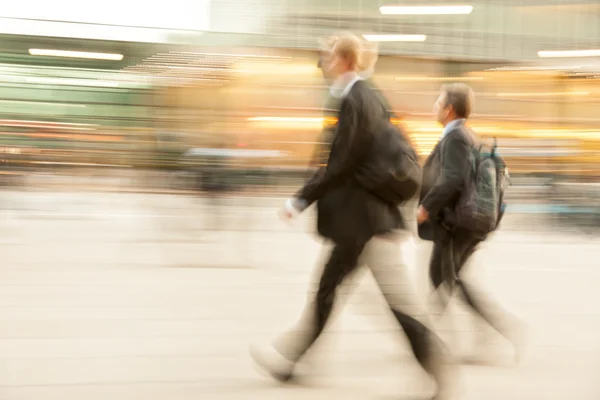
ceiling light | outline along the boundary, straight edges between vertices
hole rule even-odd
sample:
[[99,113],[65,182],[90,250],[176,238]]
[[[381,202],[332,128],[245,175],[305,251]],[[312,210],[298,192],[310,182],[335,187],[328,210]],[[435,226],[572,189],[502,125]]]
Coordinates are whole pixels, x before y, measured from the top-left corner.
[[441,5],[437,6],[384,6],[380,7],[380,13],[386,15],[463,15],[470,14],[473,10],[473,6],[467,5]]
[[307,123],[316,122],[322,122],[324,119],[321,117],[314,118],[308,117],[252,117],[247,119],[250,121],[261,122],[309,122]]
[[584,68],[587,66],[516,66],[514,67],[503,67],[487,69],[484,71],[512,71],[510,72],[519,71],[560,71],[578,69]]
[[90,79],[59,78],[49,77],[26,77],[25,80],[27,83],[38,84],[57,85],[76,86],[99,87],[120,87],[118,82],[102,80]]
[[590,94],[590,92],[577,92],[541,92],[527,93],[523,92],[511,93],[497,93],[497,97],[538,97],[561,96],[586,96]]
[[87,106],[83,104],[62,103],[46,102],[31,101],[13,100],[0,100],[0,104],[19,104],[34,105],[39,106],[37,105],[50,106],[69,107],[78,108],[84,108]]
[[542,58],[555,58],[578,57],[596,57],[600,56],[600,49],[593,49],[591,50],[581,50],[559,51],[539,51],[538,56]]
[[126,26],[100,25],[91,25],[83,23],[75,23],[7,18],[0,17],[0,34],[52,37],[86,39],[112,41],[119,41],[149,43],[169,43],[176,42],[183,39],[188,40],[202,34],[202,32],[147,28],[142,28]]
[[365,34],[367,35],[363,35],[364,39],[371,42],[424,42],[428,36],[425,35],[399,35],[395,34],[381,35],[371,35]]
[[192,148],[184,153],[189,156],[198,155],[206,155],[213,156],[218,155],[222,156],[239,157],[255,157],[259,158],[268,157],[280,157],[284,155],[284,153],[278,150],[260,150],[238,149],[228,149],[206,148]]
[[29,54],[36,56],[52,56],[56,57],[79,58],[93,59],[106,60],[111,60],[118,61],[123,59],[123,54],[105,53],[90,52],[70,51],[61,50],[41,49],[29,49]]
[[394,79],[401,81],[472,81],[483,80],[483,77],[475,76],[468,76],[446,77],[438,77],[416,76],[401,76]]

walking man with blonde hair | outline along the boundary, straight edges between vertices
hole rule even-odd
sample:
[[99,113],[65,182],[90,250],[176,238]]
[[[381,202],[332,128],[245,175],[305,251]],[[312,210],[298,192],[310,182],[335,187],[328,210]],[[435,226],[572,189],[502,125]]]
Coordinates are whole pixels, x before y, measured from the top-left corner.
[[338,119],[326,166],[320,168],[284,207],[280,214],[283,219],[294,218],[313,203],[317,203],[318,210],[317,225],[319,233],[334,245],[321,274],[317,291],[307,304],[304,312],[295,328],[275,340],[274,344],[263,349],[254,348],[252,354],[255,362],[279,381],[287,381],[292,377],[296,365],[318,339],[328,323],[335,302],[338,286],[350,278],[359,266],[368,265],[395,318],[406,335],[416,359],[437,383],[435,399],[450,398],[455,379],[451,378],[451,367],[443,343],[428,326],[426,308],[415,291],[405,265],[401,265],[400,242],[405,224],[398,207],[385,201],[359,184],[357,174],[370,156],[372,145],[380,133],[389,127],[389,117],[386,108],[359,75],[362,49],[360,40],[355,35],[345,34],[336,38],[326,69],[335,79],[331,87],[331,94],[340,100]]

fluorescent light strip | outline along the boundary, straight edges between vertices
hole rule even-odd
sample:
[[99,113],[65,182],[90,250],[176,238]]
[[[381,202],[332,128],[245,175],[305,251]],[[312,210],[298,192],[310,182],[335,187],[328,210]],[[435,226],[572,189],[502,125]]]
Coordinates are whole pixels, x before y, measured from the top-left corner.
[[[149,86],[151,77],[144,75],[137,75],[124,73],[114,74],[101,74],[100,76],[105,75],[107,79],[65,78],[59,76],[55,77],[49,76],[32,76],[28,74],[17,73],[9,74],[0,74],[0,85],[4,85],[4,82],[12,82],[21,84],[26,83],[53,85],[80,86],[89,87],[106,87],[110,88],[123,87],[129,87],[132,85],[145,85],[141,87]],[[56,71],[61,71],[57,69]]]
[[25,80],[28,83],[40,84],[55,85],[78,86],[101,87],[118,87],[120,83],[116,82],[99,80],[89,79],[81,79],[59,78],[33,77],[26,77]]
[[539,92],[535,93],[497,93],[497,97],[538,97],[559,96],[586,96],[590,94],[590,92]]
[[51,56],[55,57],[78,58],[92,59],[105,60],[110,60],[119,61],[123,59],[123,54],[109,53],[86,52],[78,51],[55,50],[49,49],[29,49],[29,54],[36,56]]
[[552,71],[557,70],[555,71],[571,70],[584,68],[587,66],[576,66],[565,66],[527,66],[503,67],[487,69],[484,71],[507,71],[511,72],[526,71]]
[[402,35],[394,34],[372,35],[366,34],[362,36],[368,41],[373,42],[424,42],[428,36],[425,35]]
[[39,106],[37,105],[46,106],[55,106],[64,107],[81,108],[85,108],[86,106],[82,104],[60,103],[39,102],[33,101],[10,100],[0,100],[0,104],[17,104],[32,105]]
[[[32,65],[16,64],[12,64],[0,63],[0,71],[25,71],[38,70],[57,71],[61,72],[66,70],[69,71],[85,72],[94,73],[105,73],[108,71],[106,69],[94,68],[68,67],[60,66],[61,67],[52,66]],[[113,72],[114,75],[119,75],[121,72]]]
[[23,120],[5,119],[0,121],[0,125],[25,123],[28,124],[38,124],[35,126],[43,126],[64,127],[80,126],[85,127],[97,127],[97,124],[72,123],[60,122],[43,121],[35,120]]
[[542,58],[557,58],[580,57],[600,57],[600,49],[592,49],[588,50],[581,50],[559,51],[539,51],[538,56]]
[[441,5],[437,6],[384,6],[380,7],[380,13],[386,15],[465,15],[470,14],[473,10],[473,6],[467,5]]
[[220,57],[231,58],[241,58],[274,59],[292,59],[292,57],[286,56],[261,55],[257,54],[241,54],[219,53],[214,53],[192,52],[178,52],[172,51],[168,54],[182,55],[191,57],[200,56]]
[[4,18],[0,18],[0,34],[6,34],[51,37],[70,38],[100,40],[136,42],[145,43],[171,43],[170,35],[175,34],[179,35],[196,36],[202,32],[195,32],[159,29],[118,26],[95,25],[76,23]]
[[211,155],[226,156],[237,157],[235,156],[244,157],[260,158],[267,157],[281,157],[286,154],[277,150],[260,150],[238,149],[226,149],[204,148],[194,148],[186,152],[187,155]]
[[302,122],[306,123],[323,122],[324,118],[320,117],[316,118],[304,117],[252,117],[247,119],[249,120],[247,121],[262,122]]
[[483,77],[471,77],[467,76],[461,77],[436,77],[416,76],[410,77],[412,76],[402,76],[394,78],[399,81],[472,81],[483,80]]

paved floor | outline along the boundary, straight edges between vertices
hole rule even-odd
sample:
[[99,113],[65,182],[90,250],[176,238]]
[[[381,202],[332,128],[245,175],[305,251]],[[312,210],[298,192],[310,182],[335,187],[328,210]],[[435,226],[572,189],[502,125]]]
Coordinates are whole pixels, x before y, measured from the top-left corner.
[[[421,392],[422,375],[385,310],[369,276],[360,281],[352,297],[314,353],[305,386],[281,387],[263,378],[252,366],[247,352],[249,343],[265,341],[294,322],[303,304],[320,243],[304,229],[312,223],[306,218],[289,227],[278,222],[273,211],[279,201],[232,199],[220,209],[190,197],[64,193],[3,192],[0,196],[0,246],[3,260],[0,270],[0,399],[89,399],[250,399],[401,399]],[[600,365],[600,307],[598,237],[505,230],[484,245],[471,266],[484,269],[486,281],[498,298],[530,324],[530,347],[525,361],[517,368],[466,367],[462,368],[463,399],[597,399],[600,394],[597,378]],[[468,353],[476,325],[457,304],[454,308],[461,340],[453,345],[458,353]],[[425,268],[428,244],[416,242],[412,257],[414,277],[423,291],[426,287]],[[507,357],[509,347],[495,338],[487,345],[499,359]],[[442,320],[440,327],[443,335],[449,335]]]

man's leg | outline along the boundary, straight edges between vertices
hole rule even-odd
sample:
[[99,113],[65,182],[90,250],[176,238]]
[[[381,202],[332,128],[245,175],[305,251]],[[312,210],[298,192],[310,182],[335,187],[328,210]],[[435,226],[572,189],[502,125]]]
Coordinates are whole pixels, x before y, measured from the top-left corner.
[[454,285],[454,278],[449,276],[454,274],[451,259],[452,251],[450,247],[450,241],[435,241],[433,247],[429,265],[429,275],[433,290],[432,299],[436,309],[436,313],[443,314],[445,311],[452,296]]
[[522,343],[522,332],[521,324],[516,317],[507,312],[499,303],[494,300],[489,291],[484,288],[480,280],[473,273],[469,274],[464,273],[463,269],[475,251],[479,241],[469,238],[457,240],[455,251],[457,255],[457,271],[459,276],[458,283],[463,298],[465,302],[473,312],[495,330],[512,343],[515,349],[517,359],[521,351]]
[[407,336],[416,359],[437,383],[439,399],[450,395],[451,389],[455,384],[450,363],[449,353],[441,340],[429,327],[429,320],[424,302],[415,288],[406,265],[401,262],[400,243],[401,238],[374,238],[367,245],[361,258],[369,267],[393,314]]
[[279,368],[270,361],[268,355],[253,353],[255,361],[270,372],[272,376],[281,381],[291,378],[294,366],[316,341],[326,326],[334,306],[336,295],[336,291],[340,284],[355,270],[364,244],[335,244],[321,275],[317,291],[313,299],[309,300],[299,321],[293,329],[277,338],[273,345],[275,356],[283,357],[283,367]]

